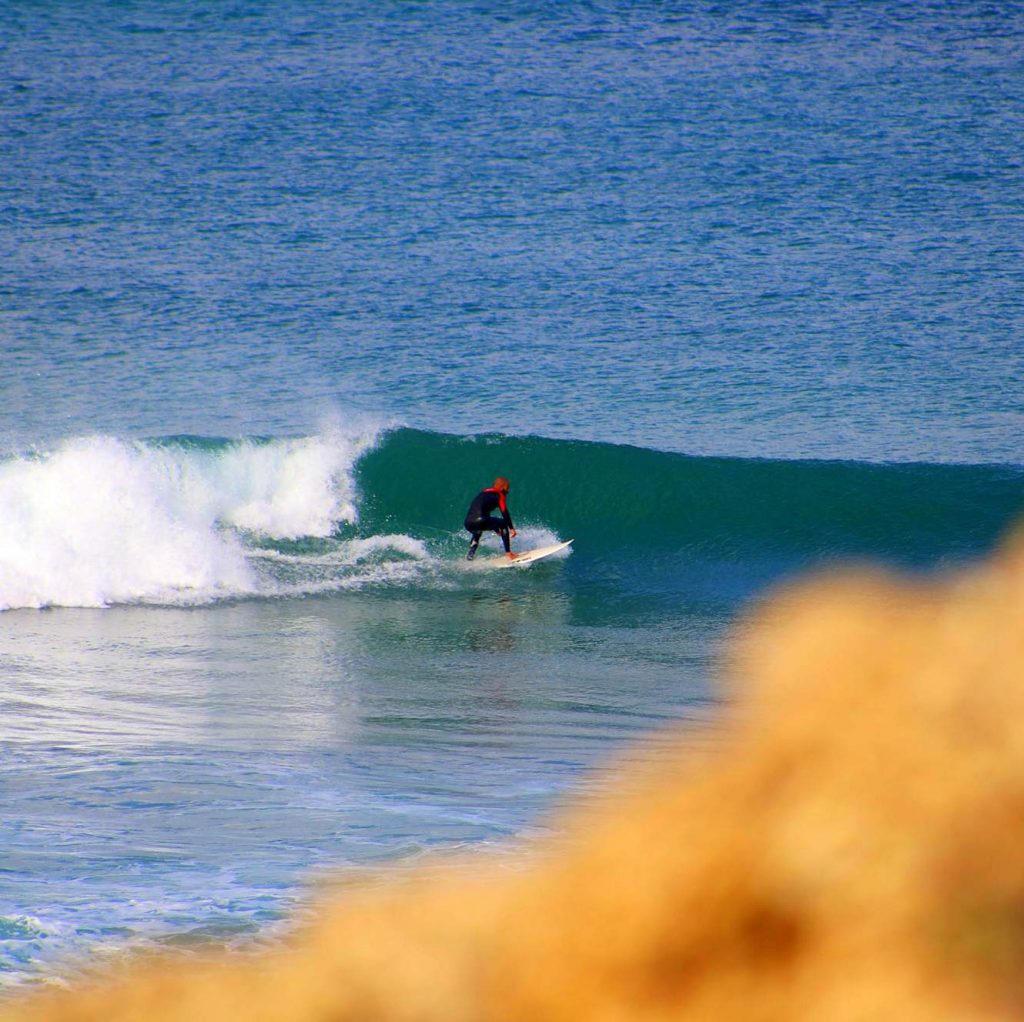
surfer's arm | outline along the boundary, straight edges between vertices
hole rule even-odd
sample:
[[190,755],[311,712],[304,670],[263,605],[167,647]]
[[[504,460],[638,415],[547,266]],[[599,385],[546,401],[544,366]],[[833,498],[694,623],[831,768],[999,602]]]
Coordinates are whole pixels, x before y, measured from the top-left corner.
[[506,498],[504,493],[499,493],[499,509],[505,524],[509,530],[511,536],[516,536],[516,530],[513,524],[511,516],[508,510]]

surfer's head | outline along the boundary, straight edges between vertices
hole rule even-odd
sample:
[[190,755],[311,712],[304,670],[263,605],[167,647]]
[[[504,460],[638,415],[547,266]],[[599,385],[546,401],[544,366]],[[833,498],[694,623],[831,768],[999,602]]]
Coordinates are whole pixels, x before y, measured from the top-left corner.
[[508,493],[510,486],[508,479],[499,476],[495,478],[492,488],[502,493]]

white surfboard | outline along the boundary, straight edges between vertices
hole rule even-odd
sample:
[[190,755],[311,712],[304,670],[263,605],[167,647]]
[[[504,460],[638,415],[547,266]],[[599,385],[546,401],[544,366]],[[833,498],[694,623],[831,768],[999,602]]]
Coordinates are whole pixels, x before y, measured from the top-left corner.
[[567,541],[530,550],[517,555],[511,560],[504,556],[487,559],[487,564],[496,568],[503,568],[524,567],[569,547],[573,540],[571,539]]

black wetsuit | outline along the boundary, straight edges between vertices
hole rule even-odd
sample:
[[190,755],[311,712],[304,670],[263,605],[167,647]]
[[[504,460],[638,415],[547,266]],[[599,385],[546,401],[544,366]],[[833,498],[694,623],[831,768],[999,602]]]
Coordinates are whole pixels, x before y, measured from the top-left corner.
[[[510,530],[514,527],[508,510],[505,495],[492,487],[482,491],[474,498],[467,513],[464,524],[465,528],[471,533],[472,537],[466,559],[473,559],[483,531],[493,531],[500,535],[506,552],[510,552]],[[500,510],[501,517],[491,517],[491,511]]]

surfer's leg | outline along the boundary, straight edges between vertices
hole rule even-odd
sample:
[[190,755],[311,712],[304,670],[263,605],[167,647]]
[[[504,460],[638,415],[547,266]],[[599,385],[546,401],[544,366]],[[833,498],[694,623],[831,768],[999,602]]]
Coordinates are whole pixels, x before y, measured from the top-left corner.
[[469,550],[467,554],[467,559],[473,559],[483,531],[491,531],[501,536],[506,553],[510,552],[510,539],[509,532],[502,519],[488,517],[475,520],[467,519],[465,526],[467,530],[471,532],[472,538]]

